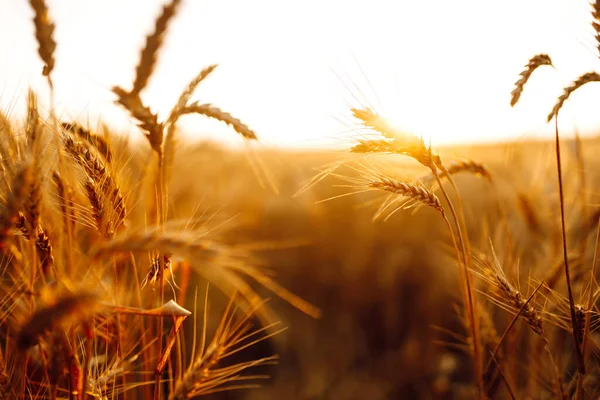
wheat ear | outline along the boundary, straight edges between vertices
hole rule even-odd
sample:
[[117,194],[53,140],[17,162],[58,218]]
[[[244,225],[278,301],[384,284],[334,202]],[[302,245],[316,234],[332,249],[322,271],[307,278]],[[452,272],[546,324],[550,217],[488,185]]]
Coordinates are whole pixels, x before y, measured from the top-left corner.
[[42,74],[46,77],[52,87],[50,76],[55,64],[54,54],[56,47],[56,43],[53,37],[55,26],[49,16],[48,8],[44,0],[30,0],[30,4],[35,13],[34,17],[35,33],[36,39],[38,43],[38,53],[45,65],[44,66]]
[[185,89],[181,94],[175,106],[170,113],[169,120],[171,123],[175,122],[182,109],[187,105],[194,92],[199,84],[205,79],[217,68],[216,64],[207,67],[201,70],[196,77],[190,81]]
[[140,60],[136,68],[136,75],[131,93],[133,95],[138,95],[146,86],[155,66],[156,62],[157,52],[163,41],[166,30],[170,21],[175,14],[181,0],[173,0],[163,7],[162,13],[156,21],[154,32],[146,37],[146,43],[144,49],[142,50]]
[[549,122],[556,116],[557,116],[565,101],[569,98],[572,93],[584,85],[591,82],[596,82],[600,81],[600,74],[593,72],[589,72],[582,75],[577,79],[569,86],[565,87],[562,95],[558,97],[557,101],[551,112],[547,115],[547,121]]
[[3,248],[6,246],[6,242],[11,230],[15,225],[19,217],[19,210],[27,193],[32,177],[32,172],[31,163],[27,162],[21,163],[21,165],[15,176],[13,177],[11,190],[7,198],[3,212],[0,215],[0,247]]
[[131,116],[140,122],[138,126],[145,131],[145,135],[154,151],[158,154],[162,154],[162,150],[163,132],[164,128],[162,124],[158,122],[158,116],[151,111],[148,107],[143,104],[139,95],[130,93],[119,87],[114,87],[112,90],[118,97],[117,103],[122,105],[126,109],[128,110]]
[[376,189],[385,191],[407,197],[416,200],[420,203],[433,208],[444,214],[444,210],[438,197],[430,190],[425,187],[418,184],[408,183],[399,181],[384,177],[380,177],[379,180],[369,183],[369,187]]
[[[465,160],[463,161],[456,161],[451,163],[441,175],[440,173],[440,178],[446,177],[457,174],[463,172],[469,173],[478,176],[482,177],[491,182],[493,177],[487,167],[483,164],[472,160]],[[431,174],[419,179],[422,183],[429,186],[435,183],[436,179],[435,174]]]
[[597,1],[593,1],[589,4],[592,6],[592,26],[593,28],[595,33],[595,37],[597,45],[597,49],[600,56],[600,1],[596,0]]
[[525,85],[531,76],[534,71],[539,67],[545,65],[552,66],[552,62],[550,58],[547,54],[538,54],[531,58],[525,67],[525,68],[519,75],[519,79],[515,83],[515,87],[511,93],[511,106],[514,106],[518,102],[523,91]]
[[233,127],[233,129],[246,139],[253,140],[257,140],[257,137],[254,131],[252,130],[238,119],[214,106],[210,104],[199,104],[195,102],[180,110],[179,116],[187,114],[200,114],[223,122]]

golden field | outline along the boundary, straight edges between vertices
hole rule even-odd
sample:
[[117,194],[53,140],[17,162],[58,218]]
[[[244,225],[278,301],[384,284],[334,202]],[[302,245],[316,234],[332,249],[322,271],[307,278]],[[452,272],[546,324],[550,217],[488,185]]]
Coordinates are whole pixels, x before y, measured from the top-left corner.
[[[185,399],[198,397],[260,399],[470,399],[592,399],[600,394],[597,267],[600,249],[596,156],[600,142],[556,131],[556,141],[440,148],[426,144],[421,137],[394,129],[380,113],[363,104],[351,109],[355,135],[345,150],[303,152],[262,147],[259,133],[216,105],[191,100],[196,90],[217,66],[205,66],[192,78],[167,117],[161,120],[141,96],[153,73],[161,44],[181,0],[167,2],[143,46],[131,88],[112,87],[116,103],[138,126],[141,144],[104,126],[94,129],[61,119],[53,110],[53,75],[56,46],[51,12],[43,0],[31,0],[38,51],[51,94],[47,112],[33,91],[28,94],[25,121],[17,121],[0,112],[1,199],[0,226],[0,397],[47,399]],[[213,119],[228,125],[247,145],[239,150],[182,140],[178,122],[182,116]],[[539,53],[529,60],[510,95],[514,106],[535,69],[553,65],[549,55]],[[600,81],[600,74],[588,72],[566,87],[547,119],[556,122],[563,104],[584,84]],[[600,4],[593,3],[593,26],[600,39]]]

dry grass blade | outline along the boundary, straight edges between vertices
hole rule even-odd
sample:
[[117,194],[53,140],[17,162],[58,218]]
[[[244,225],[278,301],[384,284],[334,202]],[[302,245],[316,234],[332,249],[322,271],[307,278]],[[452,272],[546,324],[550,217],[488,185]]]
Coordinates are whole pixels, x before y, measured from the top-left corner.
[[514,106],[518,102],[523,91],[525,85],[531,76],[534,71],[539,67],[545,65],[552,66],[552,62],[550,58],[547,54],[538,54],[531,58],[523,71],[519,74],[520,78],[515,82],[515,87],[511,93],[511,106]]
[[54,56],[54,52],[56,48],[56,43],[53,37],[55,26],[49,16],[47,6],[44,0],[30,0],[30,4],[35,14],[34,18],[35,34],[38,44],[38,52],[43,62],[45,63],[42,74],[50,79],[50,75],[54,67],[55,61]]
[[556,116],[557,116],[565,101],[569,98],[572,93],[584,85],[591,82],[596,82],[600,81],[600,74],[593,72],[589,72],[582,75],[577,79],[569,86],[565,87],[562,95],[558,97],[557,101],[551,112],[547,115],[547,121],[549,122]]
[[176,12],[177,8],[182,0],[173,0],[163,7],[162,13],[156,21],[154,32],[146,38],[146,43],[144,49],[142,50],[140,60],[136,69],[136,75],[131,93],[133,95],[138,95],[146,86],[156,64],[156,54],[163,41],[166,30],[169,22]]
[[257,140],[256,133],[238,119],[214,106],[210,104],[199,104],[195,102],[180,110],[178,116],[189,114],[200,114],[223,122],[233,127],[233,129],[245,138],[249,140]]

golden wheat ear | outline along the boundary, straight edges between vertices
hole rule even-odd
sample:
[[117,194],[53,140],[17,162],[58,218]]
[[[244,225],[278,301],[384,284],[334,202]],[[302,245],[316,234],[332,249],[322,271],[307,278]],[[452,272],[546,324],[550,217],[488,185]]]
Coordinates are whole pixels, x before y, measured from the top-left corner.
[[515,106],[519,100],[524,89],[525,85],[533,73],[537,68],[541,66],[546,65],[552,66],[552,62],[550,58],[547,54],[538,54],[531,58],[525,67],[525,68],[519,75],[519,79],[515,83],[515,87],[511,93],[511,106]]
[[185,89],[181,94],[175,106],[171,111],[169,118],[169,123],[174,123],[180,115],[181,110],[185,108],[199,84],[205,79],[217,68],[216,64],[207,67],[201,70],[196,77],[190,81]]
[[180,111],[179,115],[192,114],[199,114],[225,123],[230,126],[245,139],[252,140],[257,140],[257,137],[254,131],[252,130],[238,119],[214,106],[210,104],[199,104],[195,102],[185,107]]
[[594,30],[595,34],[595,37],[597,45],[597,49],[600,56],[600,1],[595,1],[591,2],[592,10],[592,26]]
[[564,88],[562,95],[558,97],[557,101],[551,112],[547,115],[547,121],[550,122],[553,118],[557,116],[565,101],[578,89],[588,83],[593,82],[600,82],[600,74],[593,72],[589,72],[582,75],[578,78],[570,85]]
[[157,57],[157,53],[163,41],[169,23],[175,14],[182,0],[173,0],[163,7],[162,13],[156,21],[154,32],[146,37],[146,43],[144,49],[141,51],[140,60],[136,68],[136,75],[131,92],[132,95],[138,95],[145,88],[152,73],[155,67]]
[[44,0],[30,0],[30,4],[34,12],[35,37],[38,43],[38,53],[43,62],[44,62],[43,75],[47,77],[52,87],[50,75],[55,65],[54,53],[56,48],[56,43],[53,37],[55,26],[49,16],[48,8]]
[[433,208],[444,214],[444,209],[438,197],[430,190],[425,187],[418,184],[399,181],[384,177],[380,177],[379,180],[371,182],[369,185],[371,188],[388,192],[412,199],[420,203]]

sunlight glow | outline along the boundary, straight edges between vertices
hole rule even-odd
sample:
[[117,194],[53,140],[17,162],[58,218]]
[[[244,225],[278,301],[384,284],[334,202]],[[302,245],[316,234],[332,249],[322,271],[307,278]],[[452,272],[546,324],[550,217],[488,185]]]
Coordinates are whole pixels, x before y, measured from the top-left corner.
[[[434,143],[483,142],[549,136],[554,128],[544,120],[564,86],[585,72],[600,66],[590,23],[590,7],[585,0],[509,0],[491,3],[476,0],[436,1],[376,1],[309,0],[302,2],[224,0],[213,2],[187,0],[171,26],[150,86],[142,95],[146,102],[164,118],[187,83],[201,68],[216,62],[220,67],[200,87],[194,98],[217,105],[249,124],[268,145],[316,148],[332,143],[354,128],[348,108],[370,105],[405,130],[419,134]],[[111,127],[136,132],[129,118],[114,104],[113,85],[129,88],[145,35],[150,32],[163,1],[150,0],[47,0],[56,24],[57,51],[55,72],[56,106],[60,115],[95,124],[99,117]],[[0,0],[0,108],[11,115],[23,116],[26,90],[30,86],[48,98],[33,33],[32,13],[26,0]],[[588,85],[565,104],[559,123],[566,133],[578,129],[584,134],[594,134],[600,122],[597,105],[600,100],[600,85]],[[537,53],[549,53],[557,69],[541,67],[529,82],[519,104],[514,109],[509,106],[510,93],[522,67]],[[219,123],[195,117],[186,119],[181,126],[192,137],[219,137],[235,139],[235,135]]]

